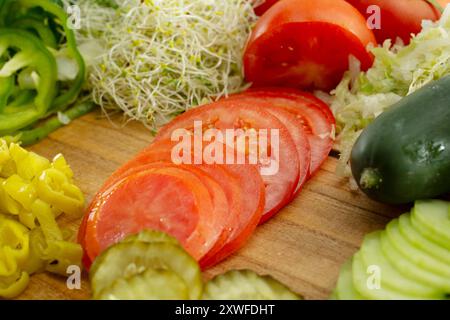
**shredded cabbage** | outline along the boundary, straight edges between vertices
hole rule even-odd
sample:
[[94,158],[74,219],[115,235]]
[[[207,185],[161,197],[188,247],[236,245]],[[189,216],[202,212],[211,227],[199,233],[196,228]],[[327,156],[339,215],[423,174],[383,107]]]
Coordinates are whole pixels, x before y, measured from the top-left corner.
[[376,57],[373,67],[366,72],[360,73],[355,79],[355,61],[350,60],[352,72],[347,72],[339,85],[331,92],[332,98],[331,107],[335,115],[337,123],[337,138],[335,147],[341,154],[341,158],[337,173],[344,175],[350,175],[348,163],[352,147],[364,128],[385,110],[405,96],[412,93],[431,81],[436,80],[450,73],[450,6],[449,4],[438,22],[424,21],[422,31],[412,39],[411,43],[407,46],[397,43],[392,45],[388,39],[382,46],[370,49]]
[[[251,0],[228,0],[224,1],[210,0],[117,0],[117,8],[103,6],[93,0],[65,0],[74,2],[80,6],[83,24],[77,35],[82,53],[91,65],[88,86],[91,90],[95,102],[99,104],[105,112],[122,110],[128,118],[138,120],[155,130],[174,116],[189,108],[241,90],[245,87],[242,68],[242,52],[251,29],[257,18],[253,10]],[[103,53],[99,56],[98,44],[104,48]]]

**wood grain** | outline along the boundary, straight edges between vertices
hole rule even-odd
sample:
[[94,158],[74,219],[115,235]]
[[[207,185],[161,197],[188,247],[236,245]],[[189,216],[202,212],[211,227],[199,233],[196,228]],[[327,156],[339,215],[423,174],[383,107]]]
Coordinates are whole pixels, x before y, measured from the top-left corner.
[[[373,202],[360,193],[351,191],[345,182],[334,174],[337,160],[330,157],[316,176],[306,184],[300,195],[274,218],[264,225],[259,227],[246,246],[229,259],[204,273],[206,279],[230,269],[251,269],[259,273],[272,275],[308,299],[326,299],[333,288],[339,271],[340,265],[356,251],[366,233],[381,228],[392,218],[398,216],[399,210]],[[110,173],[152,141],[152,137],[147,129],[139,123],[131,122],[124,127],[116,120],[114,124],[97,113],[92,113],[69,124],[30,149],[50,158],[59,153],[63,153],[74,171],[77,183],[85,194],[88,202]],[[44,273],[32,276],[30,287],[18,298],[23,299],[86,299],[91,297],[86,273],[83,278],[81,290],[68,290],[65,278]],[[74,240],[80,221],[63,216],[59,220],[60,225],[72,231]]]

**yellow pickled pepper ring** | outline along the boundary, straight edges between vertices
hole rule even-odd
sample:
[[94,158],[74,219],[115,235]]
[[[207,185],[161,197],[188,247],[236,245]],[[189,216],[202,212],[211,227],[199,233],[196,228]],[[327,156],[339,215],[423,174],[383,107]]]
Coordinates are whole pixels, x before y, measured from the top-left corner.
[[7,286],[5,287],[0,285],[0,297],[8,299],[10,299],[14,298],[20,294],[25,290],[28,285],[29,281],[29,276],[27,272],[21,272],[19,277],[13,282]]
[[82,214],[84,203],[84,196],[80,189],[69,181],[68,177],[62,172],[54,168],[50,168],[45,170],[44,170],[37,180],[37,192],[39,198],[66,213],[78,216]]
[[19,267],[23,267],[25,264],[30,252],[29,243],[29,233],[27,228],[15,220],[5,218],[0,220],[0,276],[9,276],[15,273]]

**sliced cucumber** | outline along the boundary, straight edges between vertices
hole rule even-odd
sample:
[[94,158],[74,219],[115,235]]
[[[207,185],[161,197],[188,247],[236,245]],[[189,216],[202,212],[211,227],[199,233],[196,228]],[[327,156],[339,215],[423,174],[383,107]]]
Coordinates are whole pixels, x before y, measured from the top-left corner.
[[436,293],[434,289],[424,284],[419,283],[404,276],[402,272],[398,271],[385,257],[381,248],[380,237],[381,232],[375,232],[365,237],[360,251],[365,267],[374,266],[378,267],[381,274],[381,282],[382,286],[390,289],[402,295],[406,298],[412,296],[420,299],[429,298],[436,298]]
[[415,267],[419,268],[425,271],[431,272],[441,277],[444,283],[450,284],[450,265],[438,259],[422,250],[418,249],[405,238],[400,231],[398,218],[389,223],[386,229],[386,235],[391,245],[399,252],[400,252],[403,258],[413,263]]
[[341,268],[338,280],[337,282],[336,291],[335,291],[337,299],[342,300],[362,300],[365,298],[359,294],[356,290],[353,284],[352,271],[352,260],[348,260]]
[[381,239],[381,245],[383,253],[387,260],[405,277],[429,287],[433,292],[431,298],[436,299],[443,299],[446,291],[450,292],[450,285],[449,280],[419,267],[412,262],[391,244],[387,235],[383,232],[380,237]]
[[410,214],[405,214],[399,217],[399,228],[402,235],[406,239],[418,249],[431,255],[440,260],[450,266],[450,250],[447,249],[426,237],[421,233],[414,228],[411,222],[411,218]]
[[429,200],[425,201],[416,201],[415,206],[412,212],[412,222],[415,227],[427,237],[446,248],[450,251],[450,226],[449,203],[441,200]]
[[173,271],[161,269],[148,269],[143,273],[135,275],[129,278],[120,278],[113,282],[113,284],[105,289],[96,297],[94,295],[94,299],[103,300],[185,300],[189,298],[189,292],[185,282],[176,274]]
[[148,243],[169,243],[175,245],[180,245],[179,241],[175,238],[171,236],[166,233],[154,230],[147,229],[140,232],[139,233],[130,235],[125,238],[122,242],[129,242],[138,241]]
[[302,298],[276,280],[269,276],[261,276],[249,270],[234,270],[218,276],[213,279],[206,284],[203,299],[206,300],[299,300]]
[[92,289],[95,295],[101,292],[119,278],[127,279],[148,269],[166,269],[175,272],[186,284],[189,289],[189,299],[196,300],[201,297],[203,286],[200,269],[196,261],[180,247],[169,243],[147,243],[136,241],[132,242],[126,242],[117,244],[109,248],[102,253],[99,259],[96,259],[91,269],[90,276]]
[[[359,292],[364,298],[372,300],[402,300],[413,299],[413,297],[408,296],[393,290],[383,284],[381,284],[379,288],[374,287],[372,288],[368,286],[368,280],[371,275],[367,272],[369,266],[365,265],[364,261],[363,261],[361,252],[357,252],[353,257],[352,269],[353,277],[353,283],[357,292]],[[383,273],[380,274],[383,276]]]

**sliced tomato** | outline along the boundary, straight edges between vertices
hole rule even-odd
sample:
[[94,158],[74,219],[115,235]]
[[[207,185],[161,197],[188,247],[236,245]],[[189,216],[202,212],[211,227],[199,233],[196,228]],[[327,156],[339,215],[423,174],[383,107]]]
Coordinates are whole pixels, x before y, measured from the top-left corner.
[[352,55],[360,61],[362,70],[366,70],[373,64],[373,55],[366,50],[368,43],[377,44],[372,31],[367,28],[365,19],[358,11],[345,1],[339,0],[281,0],[272,6],[258,21],[247,44],[244,56],[244,68],[246,79],[255,86],[275,86],[292,87],[302,89],[319,89],[327,91],[333,89],[340,81],[344,73],[349,67],[349,56]]
[[264,105],[282,109],[294,115],[301,123],[308,139],[311,153],[310,175],[314,175],[328,156],[332,148],[333,142],[333,135],[335,120],[328,106],[319,99],[310,94],[295,89],[283,88],[263,88],[261,89],[251,89],[242,93],[230,96],[230,99],[254,101],[255,104]]
[[216,182],[200,172],[193,173],[192,168],[188,169],[168,163],[160,163],[147,165],[140,168],[134,168],[132,173],[113,185],[107,190],[98,194],[91,207],[86,224],[85,249],[91,261],[102,251],[110,245],[119,241],[125,236],[147,229],[161,230],[176,237],[193,257],[199,260],[215,247],[221,237],[228,214],[228,204],[224,192]]
[[[270,133],[277,129],[279,140],[279,145],[278,152],[274,152],[268,155],[271,163],[275,165],[274,172],[269,175],[263,175],[262,177],[266,186],[265,193],[265,207],[262,221],[265,221],[279,211],[283,206],[289,202],[294,192],[298,182],[299,176],[299,161],[295,145],[287,129],[282,122],[268,112],[253,104],[243,101],[221,101],[219,102],[193,109],[179,116],[159,131],[156,140],[170,139],[173,131],[177,129],[183,128],[187,130],[193,130],[194,126],[194,121],[201,121],[204,130],[214,128],[222,132],[228,129],[257,130],[266,130]],[[260,170],[264,166],[259,162]],[[272,146],[268,146],[269,151]]]
[[[251,165],[203,165],[193,165],[195,168],[207,173],[223,188],[227,198],[229,207],[229,212],[227,216],[227,221],[224,221],[224,230],[216,244],[200,261],[201,268],[206,268],[219,262],[240,248],[246,242],[253,232],[261,218],[264,206],[264,185],[262,180],[256,167]],[[106,189],[118,181],[142,169],[142,166],[153,163],[164,162],[164,163],[171,162],[171,151],[175,143],[170,141],[160,141],[151,145],[121,167],[105,182],[103,189]],[[79,241],[83,246],[84,240],[86,215],[79,229]],[[84,264],[88,270],[90,264],[90,259],[85,254]]]

